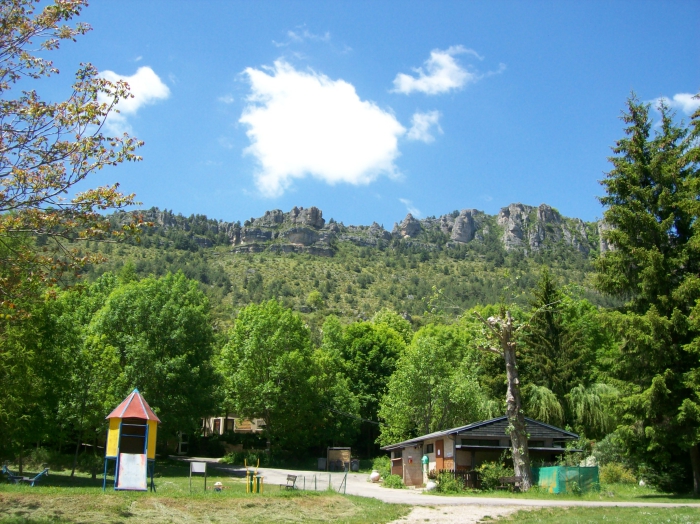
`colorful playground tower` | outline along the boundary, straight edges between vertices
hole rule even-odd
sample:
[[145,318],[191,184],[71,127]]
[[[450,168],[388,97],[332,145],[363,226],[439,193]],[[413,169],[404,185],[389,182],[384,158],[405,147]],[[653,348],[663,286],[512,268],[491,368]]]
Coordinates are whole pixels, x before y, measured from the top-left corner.
[[146,491],[148,487],[148,474],[151,478],[150,484],[151,490],[156,491],[153,479],[155,461],[157,425],[160,421],[138,390],[134,389],[132,393],[115,409],[106,418],[109,422],[105,458],[103,485],[103,490],[106,489],[107,466],[110,460],[115,460],[114,490],[133,490]]

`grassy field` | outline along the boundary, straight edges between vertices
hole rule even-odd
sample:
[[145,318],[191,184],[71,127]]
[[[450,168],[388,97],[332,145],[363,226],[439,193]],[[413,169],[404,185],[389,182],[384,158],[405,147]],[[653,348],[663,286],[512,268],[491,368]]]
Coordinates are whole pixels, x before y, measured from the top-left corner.
[[548,508],[531,511],[521,511],[499,519],[498,522],[516,522],[524,524],[596,524],[600,523],[669,524],[691,524],[700,523],[700,509],[687,507],[675,508],[655,508],[651,507],[635,508],[620,507],[610,508],[597,508],[578,507],[574,508]]
[[318,492],[282,491],[279,486],[268,486],[263,495],[246,494],[244,480],[214,473],[206,479],[209,489],[218,481],[226,487],[222,492],[204,491],[202,476],[193,479],[193,493],[189,491],[188,467],[169,463],[159,463],[156,467],[156,492],[115,492],[110,486],[103,494],[101,482],[82,475],[71,479],[66,472],[53,473],[40,485],[34,488],[0,483],[0,522],[103,523],[146,522],[157,524],[168,522],[180,523],[217,522],[223,523],[250,522],[262,523],[275,522],[334,522],[345,523],[388,522],[406,515],[411,509],[405,505],[389,505],[378,500],[340,495],[332,491]]
[[643,487],[632,484],[603,484],[600,490],[577,495],[573,494],[553,494],[535,487],[525,493],[515,493],[507,491],[467,491],[456,493],[442,494],[431,491],[430,495],[484,497],[547,500],[561,500],[615,502],[668,503],[683,503],[700,504],[700,499],[688,494],[677,494],[661,493],[648,486]]

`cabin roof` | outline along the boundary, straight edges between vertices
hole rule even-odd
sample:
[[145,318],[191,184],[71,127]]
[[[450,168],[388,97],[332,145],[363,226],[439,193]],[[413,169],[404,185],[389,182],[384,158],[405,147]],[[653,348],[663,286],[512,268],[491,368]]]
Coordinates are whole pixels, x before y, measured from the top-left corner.
[[160,421],[160,420],[154,413],[146,401],[139,392],[138,389],[134,389],[131,394],[122,401],[105,419],[118,418],[131,418]]
[[[502,438],[507,436],[505,431],[508,424],[506,415],[492,419],[473,423],[463,426],[431,433],[397,443],[384,446],[380,449],[388,451],[400,448],[418,445],[424,441],[450,435],[456,435],[466,437],[478,437],[482,438],[495,437]],[[580,437],[576,434],[565,430],[530,418],[525,417],[526,426],[532,440],[550,438],[557,440],[575,440]]]

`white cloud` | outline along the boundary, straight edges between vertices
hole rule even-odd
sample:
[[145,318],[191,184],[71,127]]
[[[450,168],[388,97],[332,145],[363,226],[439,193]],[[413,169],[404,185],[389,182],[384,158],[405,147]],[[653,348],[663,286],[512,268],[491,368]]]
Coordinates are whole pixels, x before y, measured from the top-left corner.
[[423,67],[412,69],[418,76],[413,76],[402,73],[398,73],[394,81],[394,92],[409,94],[415,91],[431,95],[441,94],[454,89],[458,89],[469,83],[475,82],[481,78],[478,73],[466,70],[455,59],[455,55],[462,54],[470,54],[482,61],[482,57],[476,52],[460,45],[451,47],[446,50],[434,49],[430,54],[430,58],[426,60]]
[[322,34],[315,34],[309,31],[303,25],[294,30],[287,31],[287,40],[283,42],[277,42],[273,40],[273,44],[277,47],[286,47],[295,43],[301,43],[307,40],[321,42],[328,42],[331,40],[331,36],[328,31]]
[[397,176],[397,169],[393,161],[399,156],[397,141],[406,131],[392,114],[381,109],[372,102],[361,100],[352,85],[343,80],[333,80],[312,70],[301,72],[282,60],[277,60],[273,66],[260,69],[248,68],[244,71],[250,82],[251,92],[239,121],[248,126],[247,134],[252,144],[244,151],[258,159],[260,169],[256,176],[256,185],[262,194],[272,197],[281,195],[293,181],[310,175],[331,185],[342,182],[357,185],[370,183],[381,175]]
[[225,104],[230,104],[234,102],[235,100],[233,96],[229,94],[226,95],[218,97],[218,101]]
[[429,143],[435,140],[434,136],[430,133],[434,125],[438,132],[442,134],[443,131],[439,124],[441,113],[436,110],[426,112],[416,112],[412,117],[412,125],[406,137],[411,140],[418,140]]
[[665,97],[656,98],[653,102],[653,106],[656,107],[662,100],[671,108],[682,111],[685,115],[692,115],[700,106],[700,99],[692,97],[696,96],[689,93],[679,93],[674,95],[672,99]]
[[122,80],[128,83],[133,98],[121,99],[116,107],[120,113],[111,112],[106,121],[106,127],[109,133],[120,134],[131,131],[131,127],[128,122],[128,117],[136,114],[141,107],[168,98],[170,94],[170,90],[150,67],[144,66],[139,68],[133,76],[124,76],[108,70],[102,72],[101,76],[110,81],[115,82]]
[[421,212],[418,208],[414,206],[412,201],[407,199],[401,198],[399,198],[399,201],[406,206],[408,212],[416,218],[420,218],[421,214]]

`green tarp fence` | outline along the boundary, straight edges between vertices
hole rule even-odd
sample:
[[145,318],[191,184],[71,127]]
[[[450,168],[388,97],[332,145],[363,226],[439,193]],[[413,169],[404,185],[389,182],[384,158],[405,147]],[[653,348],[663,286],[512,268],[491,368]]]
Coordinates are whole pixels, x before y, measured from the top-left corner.
[[533,467],[532,470],[534,484],[551,493],[569,493],[586,492],[594,490],[599,490],[599,474],[598,467],[571,467],[558,466],[554,467]]

